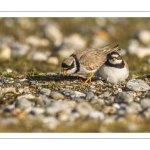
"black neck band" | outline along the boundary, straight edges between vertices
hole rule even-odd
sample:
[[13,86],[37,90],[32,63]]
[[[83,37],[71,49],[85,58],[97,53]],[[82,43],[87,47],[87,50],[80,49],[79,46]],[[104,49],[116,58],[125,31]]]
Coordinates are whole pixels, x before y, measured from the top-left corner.
[[123,60],[120,64],[112,64],[107,60],[105,63],[106,66],[118,68],[122,68],[126,65],[125,64]]
[[70,55],[75,59],[76,63],[76,68],[77,68],[75,72],[75,73],[79,72],[80,68],[80,65],[78,60],[77,59],[76,55],[74,54]]

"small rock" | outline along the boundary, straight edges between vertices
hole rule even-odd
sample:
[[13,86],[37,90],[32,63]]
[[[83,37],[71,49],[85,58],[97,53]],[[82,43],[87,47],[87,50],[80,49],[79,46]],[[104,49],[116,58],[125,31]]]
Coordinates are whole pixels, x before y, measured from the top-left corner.
[[65,121],[69,120],[70,115],[71,111],[71,109],[68,109],[64,111],[58,113],[57,116],[60,121]]
[[40,91],[40,93],[44,95],[49,96],[51,92],[51,90],[46,88],[42,88]]
[[100,95],[98,96],[101,98],[106,98],[110,96],[112,94],[109,92],[104,92]]
[[104,114],[116,114],[114,113],[118,110],[114,107],[110,106],[105,106],[103,109]]
[[17,99],[34,99],[36,97],[34,95],[30,94],[26,94],[24,95],[18,96]]
[[99,111],[94,111],[90,112],[89,116],[90,118],[103,120],[105,117],[104,113]]
[[50,21],[49,23],[44,26],[43,30],[44,36],[54,43],[54,45],[58,47],[59,46],[61,45],[63,36],[58,26],[55,22]]
[[67,102],[63,101],[54,101],[54,102],[50,104],[51,105],[46,108],[46,113],[50,115],[55,115],[59,112],[65,111],[69,109],[70,111],[70,107]]
[[150,42],[150,31],[145,29],[143,30],[141,30],[138,34],[138,36],[139,40],[145,44],[149,44]]
[[143,108],[150,107],[150,99],[149,98],[145,98],[141,100],[140,103]]
[[140,112],[142,110],[141,105],[135,102],[133,102],[129,104],[130,105],[126,107],[126,112],[130,114],[136,114]]
[[115,102],[118,103],[131,103],[132,102],[134,98],[133,95],[129,94],[131,93],[125,92],[119,92],[115,98]]
[[9,46],[7,46],[2,49],[0,49],[0,59],[10,59],[11,57],[11,50]]
[[86,95],[86,100],[90,100],[91,99],[94,97],[94,93],[91,91],[89,91]]
[[140,79],[135,79],[137,80],[132,80],[131,82],[131,80],[127,82],[126,87],[131,90],[136,91],[146,91],[150,89],[150,86],[144,81]]
[[45,47],[49,45],[49,43],[48,39],[36,37],[37,36],[30,36],[25,39],[26,43],[32,45],[32,46],[36,46],[39,47],[37,46],[41,47]]
[[86,47],[86,43],[84,39],[78,34],[75,33],[68,37],[65,37],[62,42],[62,44],[58,53],[61,57],[66,58],[70,56],[70,55],[78,50],[81,50],[85,48]]
[[29,58],[33,59],[31,60],[40,61],[47,61],[48,55],[47,53],[37,52],[32,52],[30,57],[29,55]]
[[57,57],[52,57],[48,58],[47,62],[50,64],[54,65],[58,65],[59,62]]
[[117,110],[116,114],[120,116],[124,116],[126,113],[127,112],[123,109],[118,109],[120,110]]
[[80,98],[85,98],[85,94],[77,91],[74,91],[75,97]]
[[15,93],[17,93],[15,89],[16,88],[10,87],[6,88],[2,88],[0,89],[3,95],[4,94],[10,92],[17,94]]
[[113,105],[112,106],[118,109],[120,109],[120,105],[117,103],[113,103]]
[[150,117],[150,107],[146,107],[148,108],[145,108],[142,112],[145,118],[146,117],[148,120]]
[[11,46],[11,55],[14,56],[23,56],[27,54],[28,53],[30,49],[29,45],[22,44],[18,43],[12,43]]
[[36,108],[32,108],[29,113],[33,115],[39,115],[44,113],[46,111],[42,108],[34,107]]
[[33,103],[28,100],[24,98],[20,99],[17,99],[15,103],[15,107],[20,107],[18,108],[24,109],[30,107],[34,106],[33,105]]
[[83,103],[79,103],[76,107],[77,112],[82,116],[88,116],[93,110],[92,106],[90,105],[86,102],[81,102]]
[[64,95],[61,94],[61,93],[54,91],[52,91],[50,95],[52,98],[56,100],[63,99],[65,98]]
[[43,118],[43,122],[46,126],[47,127],[51,129],[55,129],[56,127],[59,123],[59,122],[55,117],[51,116],[49,117],[47,117]]

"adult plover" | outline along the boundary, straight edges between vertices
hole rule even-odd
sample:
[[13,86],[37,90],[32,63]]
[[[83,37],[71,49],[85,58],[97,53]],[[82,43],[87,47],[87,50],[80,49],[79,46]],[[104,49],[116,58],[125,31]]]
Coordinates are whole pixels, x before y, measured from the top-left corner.
[[119,50],[118,45],[114,46],[116,47],[110,48],[108,47],[110,46],[106,46],[102,48],[95,49],[93,48],[81,50],[74,53],[69,57],[62,62],[63,73],[66,74],[75,74],[73,73],[82,74],[89,74],[89,78],[84,82],[81,84],[84,85],[90,80],[91,82],[91,78],[95,75],[94,74],[99,68],[104,63],[105,63],[107,56],[107,54],[111,53],[111,52]]
[[124,81],[129,75],[129,70],[128,65],[124,59],[122,57],[120,53],[119,55],[119,52],[114,51],[110,53],[107,56],[107,61],[100,67],[99,71],[99,75],[103,78],[108,82],[112,83],[117,84],[121,81]]

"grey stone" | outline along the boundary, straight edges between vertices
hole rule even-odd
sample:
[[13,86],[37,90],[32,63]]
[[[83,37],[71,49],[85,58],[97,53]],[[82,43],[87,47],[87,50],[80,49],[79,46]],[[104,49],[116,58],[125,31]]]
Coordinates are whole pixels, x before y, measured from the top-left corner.
[[72,34],[71,36],[66,37],[63,39],[62,44],[58,53],[61,57],[66,58],[68,57],[73,53],[78,50],[81,50],[85,48],[86,46],[86,42],[79,34],[75,33],[76,34]]
[[90,112],[89,116],[90,118],[103,120],[105,117],[104,113],[99,111],[94,111]]
[[29,113],[33,115],[39,115],[44,113],[46,111],[42,108],[34,107],[36,108],[32,108]]
[[133,101],[134,97],[134,96],[127,92],[119,92],[115,98],[115,102],[118,103],[131,103]]
[[140,104],[135,102],[133,102],[129,104],[130,105],[126,107],[126,112],[130,114],[135,114],[139,113],[142,109]]
[[81,92],[75,91],[74,90],[75,97],[81,98],[85,98],[85,94]]
[[32,107],[34,104],[30,101],[24,98],[20,99],[17,99],[15,103],[15,107],[18,107],[22,109],[29,108],[27,107]]
[[56,100],[63,99],[65,98],[64,95],[61,94],[61,93],[54,91],[52,91],[50,95],[52,98]]
[[50,40],[52,42],[53,42],[54,45],[58,47],[59,46],[61,45],[63,36],[59,28],[58,24],[56,24],[56,22],[51,21],[45,25],[43,29],[44,36]]
[[51,92],[51,90],[46,88],[42,88],[40,91],[40,93],[44,95],[49,96]]
[[142,112],[145,118],[146,117],[148,120],[150,117],[150,107],[146,107],[148,108],[145,108]]
[[46,125],[45,126],[51,129],[55,129],[56,127],[59,123],[59,122],[56,118],[52,116],[48,116],[48,117],[43,118],[42,122]]
[[27,54],[28,53],[30,49],[29,45],[22,44],[18,43],[12,43],[11,46],[11,55],[14,56],[23,56]]
[[32,52],[29,57],[30,59],[38,61],[47,61],[48,57],[48,54],[47,53],[39,52]]
[[145,98],[141,100],[140,103],[143,108],[150,107],[150,99],[149,98]]
[[126,87],[131,90],[136,91],[146,91],[150,89],[150,86],[144,81],[140,79],[135,79],[137,80],[131,80],[127,82]]
[[43,105],[47,107],[54,101],[53,99],[49,99],[46,95],[40,95],[40,97],[39,95],[40,103],[43,107]]
[[123,109],[118,109],[120,110],[117,110],[116,114],[120,116],[124,116],[126,113],[127,112]]
[[59,112],[66,111],[67,109],[71,109],[68,103],[64,101],[53,101],[55,102],[51,103],[51,105],[46,108],[46,113],[50,115],[55,115]]
[[89,91],[86,95],[86,100],[90,100],[91,99],[94,97],[94,93],[91,91]]
[[77,112],[82,116],[88,116],[93,110],[92,106],[90,105],[86,102],[81,102],[83,103],[79,103],[76,107]]

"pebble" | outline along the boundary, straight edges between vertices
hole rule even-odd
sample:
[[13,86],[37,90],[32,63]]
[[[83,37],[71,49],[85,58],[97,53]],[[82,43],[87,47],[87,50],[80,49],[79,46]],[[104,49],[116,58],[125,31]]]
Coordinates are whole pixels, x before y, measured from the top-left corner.
[[37,61],[47,61],[48,57],[47,53],[39,52],[32,52],[29,57],[31,59]]
[[51,90],[46,88],[42,88],[40,91],[40,93],[44,95],[49,96],[51,92]]
[[148,91],[150,88],[150,86],[144,81],[140,79],[134,79],[136,80],[131,80],[126,83],[126,87],[131,90],[136,91]]
[[59,126],[59,122],[55,117],[51,116],[49,116],[44,118],[43,118],[42,122],[46,125],[45,126],[51,129],[55,129],[57,126],[58,124]]
[[94,93],[91,91],[89,91],[86,95],[86,100],[92,100],[90,99],[94,98]]
[[62,42],[62,44],[59,51],[58,52],[58,53],[61,57],[66,58],[70,56],[72,54],[78,50],[81,50],[85,48],[86,46],[86,42],[79,34],[75,33],[76,34],[73,34],[69,36],[64,38]]
[[98,119],[103,120],[105,117],[104,113],[99,111],[92,111],[91,113],[90,111],[89,117],[93,119]]
[[144,29],[140,31],[137,36],[138,36],[139,40],[145,44],[149,44],[150,42],[150,31],[145,29]]
[[58,58],[56,57],[49,57],[47,61],[48,63],[54,65],[58,65],[59,63]]
[[17,57],[21,56],[25,56],[30,50],[30,46],[25,44],[17,43],[12,43],[10,47],[11,47],[11,55],[13,56],[17,56]]
[[46,38],[48,38],[52,43],[53,41],[53,44],[57,47],[61,45],[63,37],[63,34],[61,32],[57,23],[53,21],[52,21],[48,22],[48,23],[44,25],[43,29],[43,33]]
[[56,100],[63,99],[65,98],[64,95],[61,94],[61,93],[54,91],[52,91],[50,95],[52,98]]
[[70,111],[70,107],[68,103],[64,101],[55,101],[49,105],[46,109],[46,113],[50,115],[55,115],[59,112],[66,111],[68,108]]
[[39,115],[44,113],[46,111],[42,108],[35,107],[31,109],[29,113],[33,115]]
[[142,112],[142,108],[140,104],[135,102],[133,102],[129,104],[130,105],[126,107],[126,112],[130,114],[136,114],[140,112],[141,110]]
[[77,112],[82,116],[88,116],[93,110],[92,106],[86,102],[82,102],[80,103],[76,106],[76,108]]
[[5,47],[1,49],[0,47],[0,58],[3,59],[10,59],[11,57],[11,48],[9,46],[5,46]]
[[145,117],[148,119],[150,118],[150,107],[145,107],[147,108],[143,109],[142,113],[144,116]]
[[127,92],[119,92],[115,98],[115,102],[118,103],[129,103],[133,102],[134,96]]
[[18,108],[24,109],[30,107],[32,107],[34,104],[30,101],[24,98],[20,98],[22,99],[17,99],[15,103],[15,107],[20,107]]
[[140,103],[143,108],[150,107],[150,99],[149,98],[145,98],[141,100]]
[[[34,99],[36,97],[34,95],[30,94],[26,94],[24,95],[19,96],[17,97],[18,101],[20,99]],[[28,93],[28,88],[27,91]]]
[[37,36],[28,36],[25,40],[26,43],[36,47],[45,47],[49,45],[49,43],[48,39],[36,37]]

